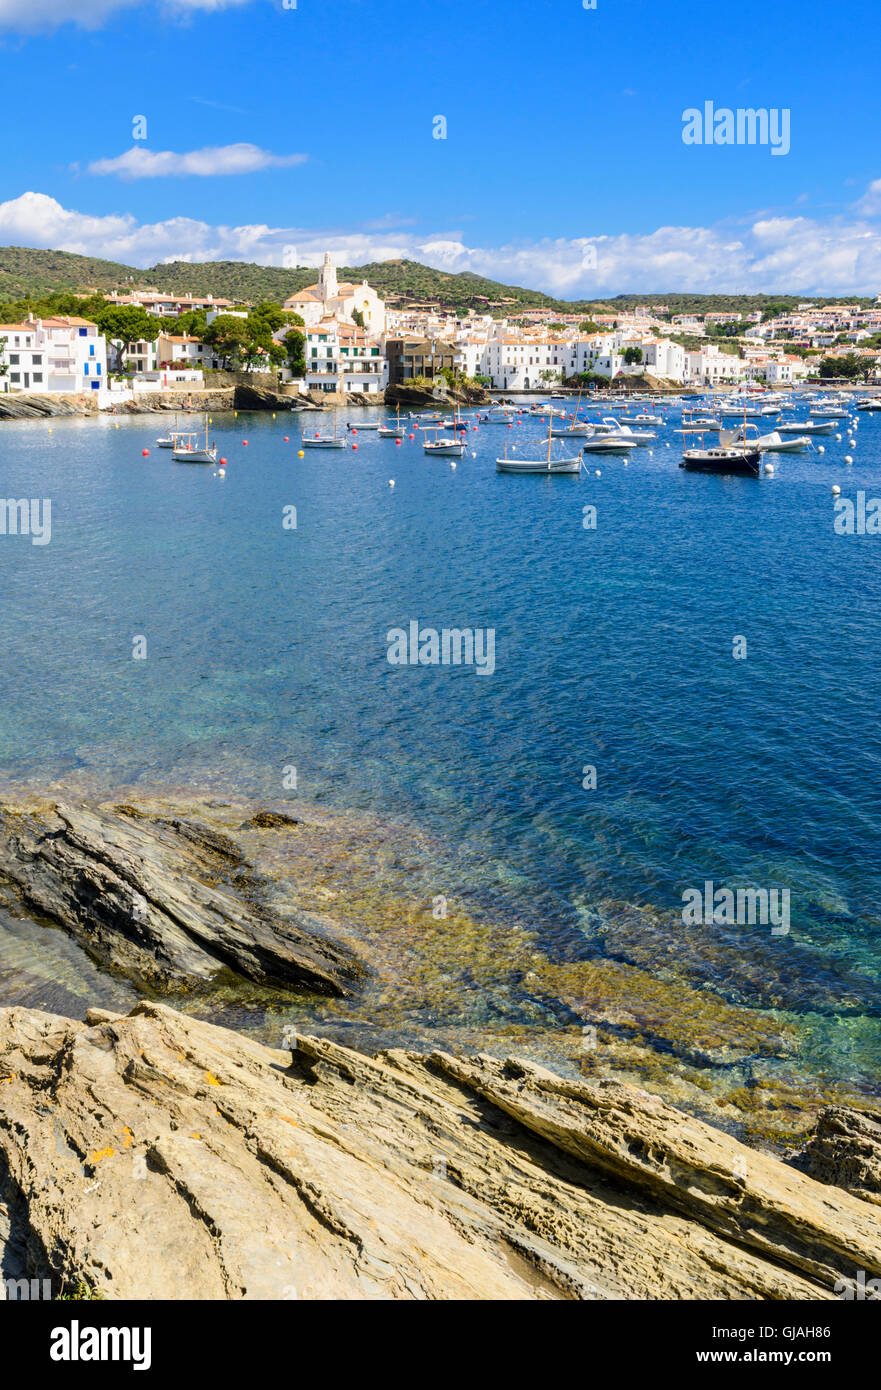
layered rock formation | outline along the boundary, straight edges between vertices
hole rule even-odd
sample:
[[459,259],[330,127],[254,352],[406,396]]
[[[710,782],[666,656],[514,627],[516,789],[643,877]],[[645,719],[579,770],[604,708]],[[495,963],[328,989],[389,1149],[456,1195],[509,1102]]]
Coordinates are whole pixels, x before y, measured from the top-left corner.
[[26,908],[61,925],[83,945],[95,961],[122,974],[144,990],[175,991],[213,980],[225,972],[260,983],[342,994],[361,970],[352,951],[327,935],[318,919],[303,911],[281,916],[264,905],[263,885],[236,843],[217,831],[189,819],[145,814],[130,806],[111,808],[44,802],[0,804],[0,879],[13,886]]
[[82,1285],[109,1298],[434,1299],[829,1299],[857,1277],[881,1275],[881,1221],[874,1207],[753,1150],[637,1089],[612,1081],[574,1084],[521,1061],[391,1051],[372,1058],[306,1035],[281,1052],[184,1016],[161,1004],[142,1002],[127,1017],[94,1011],[84,1023],[29,1010],[0,1010],[0,1263],[6,1278],[50,1278],[55,1293]]

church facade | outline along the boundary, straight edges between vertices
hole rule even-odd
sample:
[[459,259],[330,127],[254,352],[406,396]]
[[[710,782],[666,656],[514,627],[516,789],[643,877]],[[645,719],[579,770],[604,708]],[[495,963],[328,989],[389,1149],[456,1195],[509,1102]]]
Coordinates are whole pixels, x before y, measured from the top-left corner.
[[363,318],[363,328],[370,334],[381,334],[386,329],[386,313],[385,304],[365,280],[358,285],[346,282],[338,284],[335,266],[328,251],[320,270],[317,283],[295,293],[285,301],[284,309],[301,315],[307,327],[315,326],[323,319],[331,318],[355,324],[354,312],[358,312]]

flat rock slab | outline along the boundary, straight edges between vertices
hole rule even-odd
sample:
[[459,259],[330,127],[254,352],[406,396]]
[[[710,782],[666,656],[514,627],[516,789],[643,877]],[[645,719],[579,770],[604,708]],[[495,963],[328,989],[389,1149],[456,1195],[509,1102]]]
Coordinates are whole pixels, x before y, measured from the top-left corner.
[[324,1040],[300,1035],[285,1053],[145,1000],[126,1017],[93,1010],[85,1023],[24,1009],[0,1010],[0,1261],[9,1277],[50,1278],[54,1293],[83,1283],[104,1297],[150,1299],[831,1299],[857,1277],[881,1275],[881,1220],[875,1207],[751,1149],[636,1088],[616,1082],[571,1083],[521,1061],[390,1051],[372,1058]]
[[349,947],[333,940],[318,920],[305,913],[279,916],[263,905],[261,887],[236,843],[214,830],[177,816],[145,815],[132,806],[111,807],[48,803],[0,804],[0,879],[13,886],[24,907],[55,922],[74,936],[97,962],[123,974],[147,991],[172,992],[208,982],[227,972],[267,985],[345,995],[362,969]]

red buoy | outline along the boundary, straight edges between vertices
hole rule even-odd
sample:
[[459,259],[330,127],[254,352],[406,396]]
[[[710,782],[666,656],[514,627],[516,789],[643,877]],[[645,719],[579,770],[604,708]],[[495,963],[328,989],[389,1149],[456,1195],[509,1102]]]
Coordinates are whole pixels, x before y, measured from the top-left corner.
[[357,451],[359,447],[357,443],[353,443],[352,446],[353,451]]
[[402,445],[401,444],[401,440],[398,438],[395,439],[395,444],[398,446]]
[[415,434],[414,433],[410,433],[408,436],[409,439],[413,439],[415,438]]
[[353,434],[357,434],[357,428],[352,427],[351,432]]
[[227,458],[221,457],[219,461],[220,465],[222,466],[226,466],[227,462]]
[[149,457],[149,450],[145,448],[146,449],[142,449],[142,456],[145,457]]
[[243,439],[242,444],[245,447],[249,446],[248,445],[248,441]]
[[289,442],[289,438],[290,437],[286,436],[283,438],[283,442]]

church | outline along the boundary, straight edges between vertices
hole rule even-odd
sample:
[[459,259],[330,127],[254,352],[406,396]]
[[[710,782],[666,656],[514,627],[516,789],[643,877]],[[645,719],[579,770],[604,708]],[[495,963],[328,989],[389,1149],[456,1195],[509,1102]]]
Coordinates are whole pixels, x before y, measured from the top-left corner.
[[365,280],[359,285],[348,283],[338,284],[336,273],[330,253],[326,251],[317,283],[295,293],[285,301],[283,309],[300,314],[308,328],[323,319],[334,318],[351,323],[355,323],[354,312],[359,312],[363,319],[363,327],[370,334],[381,334],[386,328],[386,312],[384,303]]

